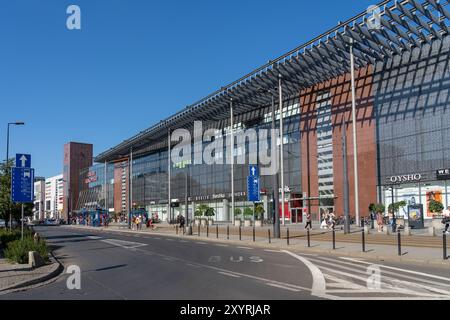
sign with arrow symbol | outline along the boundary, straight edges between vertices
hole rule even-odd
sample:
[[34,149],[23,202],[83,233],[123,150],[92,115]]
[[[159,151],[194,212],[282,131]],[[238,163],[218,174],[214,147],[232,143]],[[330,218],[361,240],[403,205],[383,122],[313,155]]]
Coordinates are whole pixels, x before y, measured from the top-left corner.
[[14,167],[21,168],[31,168],[31,155],[27,154],[16,154],[16,166]]

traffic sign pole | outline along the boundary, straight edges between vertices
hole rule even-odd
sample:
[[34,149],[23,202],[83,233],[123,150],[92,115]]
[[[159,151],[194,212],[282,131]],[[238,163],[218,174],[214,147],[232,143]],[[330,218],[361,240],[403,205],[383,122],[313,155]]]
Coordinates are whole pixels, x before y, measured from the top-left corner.
[[23,241],[24,235],[24,205],[22,202],[21,209],[21,238]]

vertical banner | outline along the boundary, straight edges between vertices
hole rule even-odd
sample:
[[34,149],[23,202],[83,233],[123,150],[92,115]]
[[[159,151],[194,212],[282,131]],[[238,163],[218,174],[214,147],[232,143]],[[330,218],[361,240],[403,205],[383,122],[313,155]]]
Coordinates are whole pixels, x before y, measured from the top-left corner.
[[432,200],[439,201],[437,202],[444,203],[443,200],[442,190],[440,189],[433,189],[435,190],[430,190],[426,192],[426,213],[428,218],[432,218],[433,217],[433,213],[429,211],[429,202]]

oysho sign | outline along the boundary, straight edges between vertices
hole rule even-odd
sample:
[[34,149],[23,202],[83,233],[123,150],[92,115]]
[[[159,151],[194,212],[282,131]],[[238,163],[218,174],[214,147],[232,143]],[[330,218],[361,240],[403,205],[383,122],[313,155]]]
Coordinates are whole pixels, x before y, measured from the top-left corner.
[[422,174],[420,174],[416,173],[418,174],[401,175],[389,177],[388,179],[390,183],[397,183],[414,182],[421,181],[423,177]]

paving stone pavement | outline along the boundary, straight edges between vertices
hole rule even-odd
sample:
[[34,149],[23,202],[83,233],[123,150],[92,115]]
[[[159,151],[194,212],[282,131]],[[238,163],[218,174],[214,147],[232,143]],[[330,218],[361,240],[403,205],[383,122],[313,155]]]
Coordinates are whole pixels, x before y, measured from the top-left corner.
[[0,261],[0,292],[10,290],[16,288],[25,286],[48,280],[52,276],[56,275],[57,271],[60,267],[59,263],[53,260],[49,263],[41,267],[33,269],[28,266],[28,264],[13,264],[7,261],[7,259],[1,258]]

